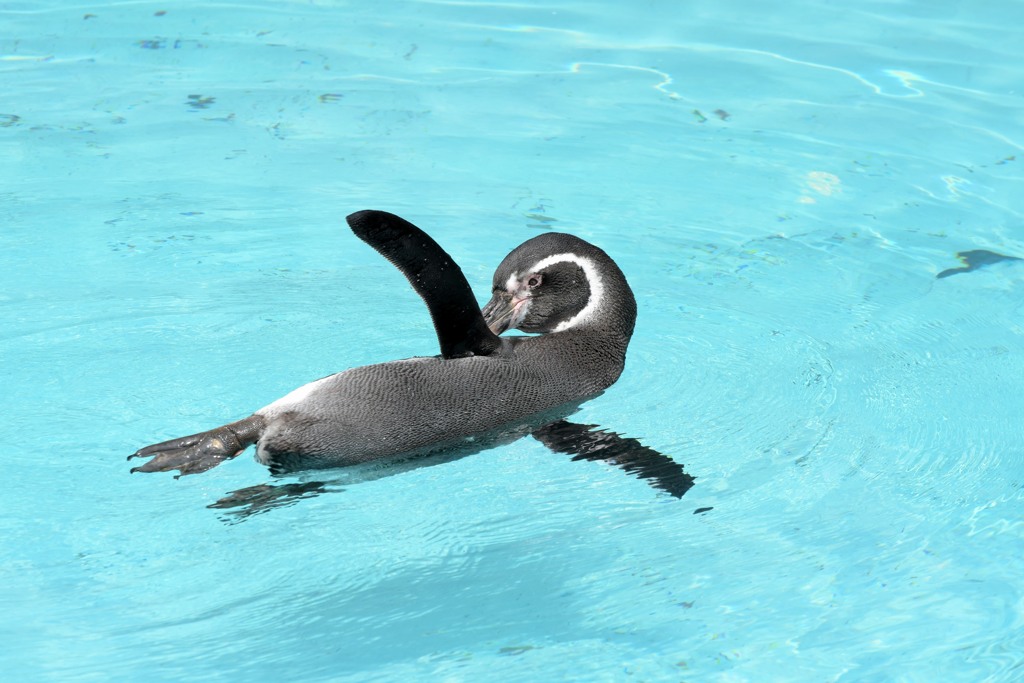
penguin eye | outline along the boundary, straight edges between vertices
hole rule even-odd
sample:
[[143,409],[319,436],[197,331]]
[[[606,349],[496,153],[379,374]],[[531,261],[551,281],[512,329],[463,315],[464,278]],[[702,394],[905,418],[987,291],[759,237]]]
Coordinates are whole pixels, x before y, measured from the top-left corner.
[[530,274],[527,280],[527,286],[532,289],[540,285],[542,281],[542,277],[541,274]]

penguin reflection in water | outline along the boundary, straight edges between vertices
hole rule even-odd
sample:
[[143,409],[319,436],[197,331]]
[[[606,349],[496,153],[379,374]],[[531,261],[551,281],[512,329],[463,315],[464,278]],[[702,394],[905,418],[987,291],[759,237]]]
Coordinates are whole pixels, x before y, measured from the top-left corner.
[[[398,216],[379,211],[360,211],[346,218],[353,231],[403,272],[429,309],[440,344],[440,356],[405,359],[350,369],[307,384],[241,420],[208,431],[144,447],[128,458],[151,458],[131,471],[152,472],[178,470],[181,475],[205,472],[256,444],[256,459],[276,474],[357,465],[386,458],[403,460],[434,454],[461,455],[530,434],[554,451],[585,460],[603,460],[644,478],[653,486],[680,498],[694,482],[678,463],[632,439],[588,425],[569,423],[565,418],[614,383],[620,375],[636,318],[636,302],[623,273],[604,251],[572,235],[548,232],[528,240],[505,257],[494,274],[492,298],[481,311],[458,264],[423,231]],[[325,481],[242,488],[212,507],[242,507],[251,512],[324,491]],[[498,337],[510,328],[537,336]]]

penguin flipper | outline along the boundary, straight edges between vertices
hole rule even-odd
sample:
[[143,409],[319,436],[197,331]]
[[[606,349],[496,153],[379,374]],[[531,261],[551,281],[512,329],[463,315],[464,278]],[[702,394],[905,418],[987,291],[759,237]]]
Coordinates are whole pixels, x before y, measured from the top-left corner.
[[302,500],[335,490],[327,487],[333,482],[311,481],[275,485],[271,484],[264,484],[247,487],[233,491],[206,507],[211,509],[226,510],[226,521],[238,522],[248,517],[278,508],[290,506]]
[[645,446],[636,439],[621,436],[613,432],[603,430],[594,425],[584,425],[560,420],[544,426],[532,432],[532,436],[555,452],[573,455],[572,461],[580,460],[603,461],[616,466],[647,481],[653,487],[667,492],[676,498],[680,498],[694,485],[694,477],[685,472],[684,468],[669,457]]
[[355,234],[387,259],[403,273],[428,307],[438,338],[442,358],[455,358],[476,355],[489,355],[501,346],[501,340],[488,329],[480,310],[479,305],[461,269],[439,245],[423,231],[402,218],[383,211],[365,210],[350,214],[346,220]]
[[264,424],[262,416],[253,415],[245,419],[204,432],[147,446],[128,456],[129,460],[139,457],[151,459],[143,464],[132,468],[130,472],[162,472],[178,470],[180,476],[204,472],[238,455],[260,438]]

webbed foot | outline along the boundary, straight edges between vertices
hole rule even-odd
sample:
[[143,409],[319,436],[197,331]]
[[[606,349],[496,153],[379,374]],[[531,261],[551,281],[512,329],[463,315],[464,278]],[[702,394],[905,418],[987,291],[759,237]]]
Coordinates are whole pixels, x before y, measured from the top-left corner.
[[229,510],[227,514],[235,521],[240,521],[250,516],[278,508],[293,505],[301,500],[336,490],[327,488],[333,482],[311,481],[275,485],[264,484],[247,487],[231,492],[226,496],[207,506],[212,509]]
[[204,472],[239,454],[259,439],[264,425],[263,418],[254,415],[244,419],[212,430],[151,445],[141,449],[127,458],[130,460],[137,457],[151,459],[140,466],[132,468],[130,472],[163,472],[173,470],[179,470],[179,476]]

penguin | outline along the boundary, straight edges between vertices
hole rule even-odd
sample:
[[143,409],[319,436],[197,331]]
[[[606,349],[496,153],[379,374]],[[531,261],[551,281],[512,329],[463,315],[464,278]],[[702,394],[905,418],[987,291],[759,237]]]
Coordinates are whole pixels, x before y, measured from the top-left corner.
[[[622,271],[603,250],[573,235],[551,232],[532,237],[509,253],[495,270],[491,298],[482,310],[459,266],[431,237],[408,221],[387,212],[366,209],[346,217],[354,233],[397,267],[428,306],[441,353],[348,369],[304,385],[245,418],[211,430],[141,448],[128,458],[150,458],[130,472],[179,471],[179,476],[206,471],[256,445],[256,459],[276,474],[351,466],[383,459],[411,458],[458,449],[478,450],[531,434],[554,451],[572,454],[577,459],[603,459],[655,481],[657,486],[679,498],[694,480],[669,458],[617,434],[565,421],[581,404],[603,393],[620,377],[637,316],[636,300]],[[499,335],[513,329],[533,335],[505,337]]]

